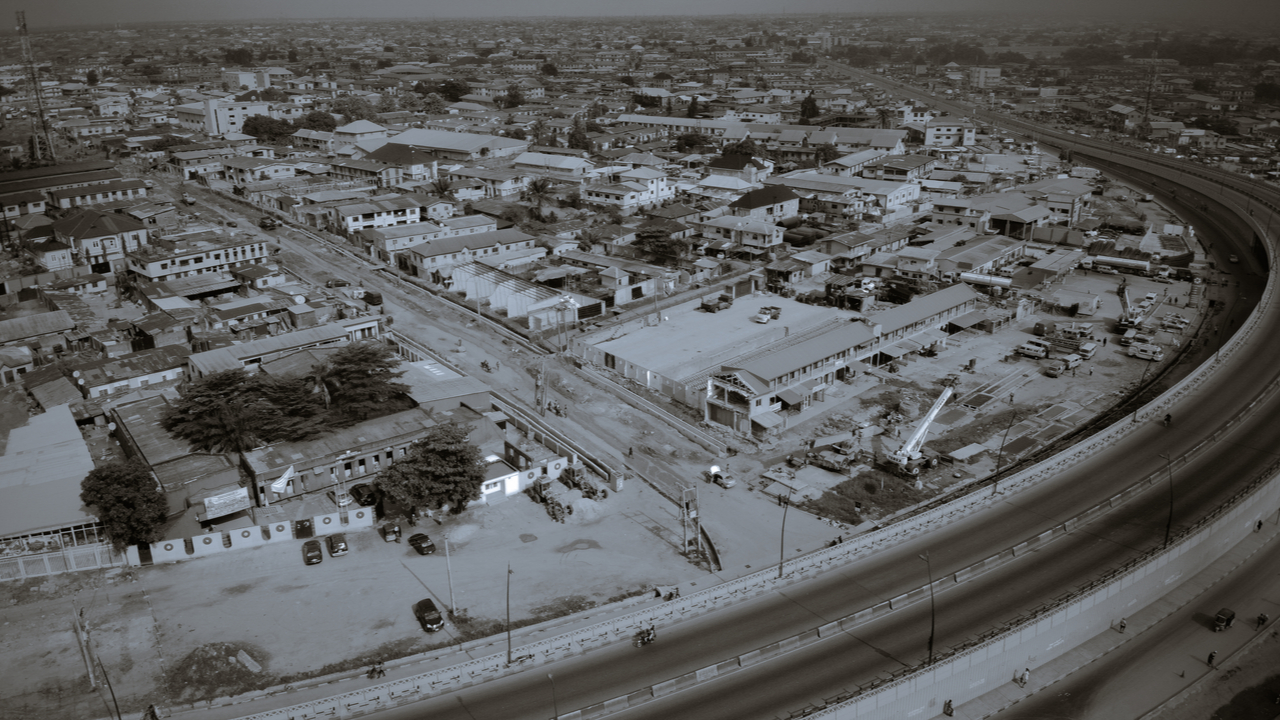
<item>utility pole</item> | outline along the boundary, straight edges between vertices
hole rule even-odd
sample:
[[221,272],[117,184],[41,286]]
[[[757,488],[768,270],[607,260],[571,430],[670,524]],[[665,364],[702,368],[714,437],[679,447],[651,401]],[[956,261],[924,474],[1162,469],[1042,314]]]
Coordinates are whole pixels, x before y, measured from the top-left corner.
[[32,130],[35,140],[33,144],[34,154],[33,161],[47,159],[54,163],[58,160],[53,144],[49,124],[45,114],[42,96],[42,89],[32,50],[24,11],[16,11],[17,31],[19,36],[23,63],[27,76],[31,96]]
[[1171,530],[1173,518],[1174,500],[1174,486],[1172,469],[1170,456],[1162,454],[1159,456],[1166,460],[1166,464],[1169,483],[1169,510],[1164,543],[1164,547],[1168,547],[1171,537]]
[[780,535],[780,558],[778,575],[778,579],[781,580],[784,574],[785,556],[785,523],[787,515],[787,511],[791,503],[791,499],[794,488],[789,486],[787,497],[783,503],[784,509],[781,526]]
[[932,665],[934,654],[934,645],[936,630],[936,607],[931,569],[931,563],[928,551],[918,556],[926,562],[927,571],[927,575],[929,582],[929,586],[931,606],[931,628],[928,643],[928,663]]
[[510,608],[510,580],[512,573],[510,563],[508,563],[507,572],[506,597],[506,614],[507,648],[507,664],[509,667],[512,663],[512,648],[511,631]]
[[446,560],[446,565],[449,593],[449,611],[451,615],[456,613],[456,606],[454,600],[454,596],[452,584],[449,542],[447,535],[444,538],[444,544]]

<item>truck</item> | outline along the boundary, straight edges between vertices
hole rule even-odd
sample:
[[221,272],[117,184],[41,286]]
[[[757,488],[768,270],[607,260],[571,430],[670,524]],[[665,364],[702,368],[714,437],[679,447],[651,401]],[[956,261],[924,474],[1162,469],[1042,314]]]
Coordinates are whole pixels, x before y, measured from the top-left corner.
[[733,303],[733,297],[726,293],[720,293],[722,294],[704,297],[701,302],[701,308],[705,311],[711,313],[715,313],[723,309],[727,309],[731,307]]
[[772,320],[780,319],[781,308],[774,306],[766,306],[761,308],[760,312],[752,318],[756,323],[765,324]]

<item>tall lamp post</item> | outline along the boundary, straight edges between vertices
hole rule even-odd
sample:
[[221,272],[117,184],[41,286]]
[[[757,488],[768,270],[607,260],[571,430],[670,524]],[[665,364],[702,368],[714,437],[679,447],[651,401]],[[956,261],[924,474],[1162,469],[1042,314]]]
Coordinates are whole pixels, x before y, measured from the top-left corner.
[[778,575],[778,579],[781,580],[784,572],[785,554],[785,523],[791,498],[794,488],[789,487],[787,496],[783,503],[784,509],[782,520],[780,536],[780,558]]
[[553,675],[549,672],[547,676],[551,684],[551,688],[553,703],[554,720],[559,720],[558,703]]
[[1174,498],[1174,486],[1172,469],[1170,456],[1162,454],[1159,456],[1166,460],[1166,464],[1169,483],[1169,509],[1164,544],[1165,548],[1169,545],[1171,537],[1171,530],[1173,518]]
[[934,654],[934,645],[936,630],[936,607],[931,569],[931,563],[928,551],[918,556],[926,562],[927,574],[929,582],[930,601],[931,609],[931,627],[928,642],[928,663],[932,665]]

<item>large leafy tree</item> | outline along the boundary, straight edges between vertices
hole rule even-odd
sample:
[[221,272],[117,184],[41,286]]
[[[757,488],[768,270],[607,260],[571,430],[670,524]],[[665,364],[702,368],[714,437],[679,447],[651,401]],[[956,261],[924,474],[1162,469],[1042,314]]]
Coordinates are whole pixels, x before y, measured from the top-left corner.
[[375,108],[369,101],[359,97],[347,95],[335,99],[331,108],[333,113],[343,115],[345,121],[349,123],[361,120],[371,120],[376,114]]
[[470,86],[465,82],[455,79],[451,79],[443,82],[432,90],[434,93],[438,94],[450,103],[456,102],[464,96],[470,93]]
[[298,129],[305,129],[326,132],[332,132],[337,126],[337,122],[331,113],[319,110],[313,110],[298,120],[297,125]]
[[194,450],[209,452],[240,452],[250,450],[263,444],[283,440],[300,440],[319,435],[324,429],[324,404],[322,395],[311,391],[309,387],[296,381],[281,380],[261,373],[252,375],[240,369],[211,374],[189,385],[180,399],[168,411],[161,423],[165,429],[190,443]]
[[289,120],[277,119],[262,115],[254,115],[245,119],[242,128],[242,132],[268,142],[277,142],[291,136],[297,129]]
[[396,369],[400,361],[391,347],[380,343],[365,342],[349,345],[337,351],[317,373],[330,400],[331,412],[339,423],[353,423],[391,412],[409,408],[402,398],[408,387],[395,381],[405,373]]
[[820,110],[812,92],[810,92],[801,103],[799,111],[800,117],[807,120],[816,117],[820,114]]
[[567,138],[567,147],[571,149],[592,150],[591,142],[587,135],[586,127],[581,117],[574,119],[572,127]]
[[468,440],[472,426],[453,423],[434,426],[423,439],[413,444],[405,456],[397,460],[382,473],[375,482],[380,490],[390,496],[401,506],[438,510],[447,506],[454,515],[463,512],[469,503],[480,498],[482,485],[485,478],[479,448]]
[[117,460],[94,469],[82,481],[80,499],[87,506],[92,509],[102,523],[107,536],[118,550],[139,543],[160,541],[162,527],[167,517],[167,502],[156,481],[142,464],[135,460],[123,461]]

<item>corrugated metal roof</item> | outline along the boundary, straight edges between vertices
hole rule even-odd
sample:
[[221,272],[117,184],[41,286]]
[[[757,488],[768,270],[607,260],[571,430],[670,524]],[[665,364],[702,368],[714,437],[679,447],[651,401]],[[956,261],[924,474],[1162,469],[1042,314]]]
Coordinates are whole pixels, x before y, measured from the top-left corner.
[[81,482],[95,465],[67,404],[48,408],[46,413],[30,418],[26,425],[12,430],[9,435],[6,454],[0,457],[0,536],[9,536],[96,521],[79,500]]
[[0,344],[7,344],[54,333],[70,331],[77,326],[68,312],[64,310],[58,310],[0,321]]

